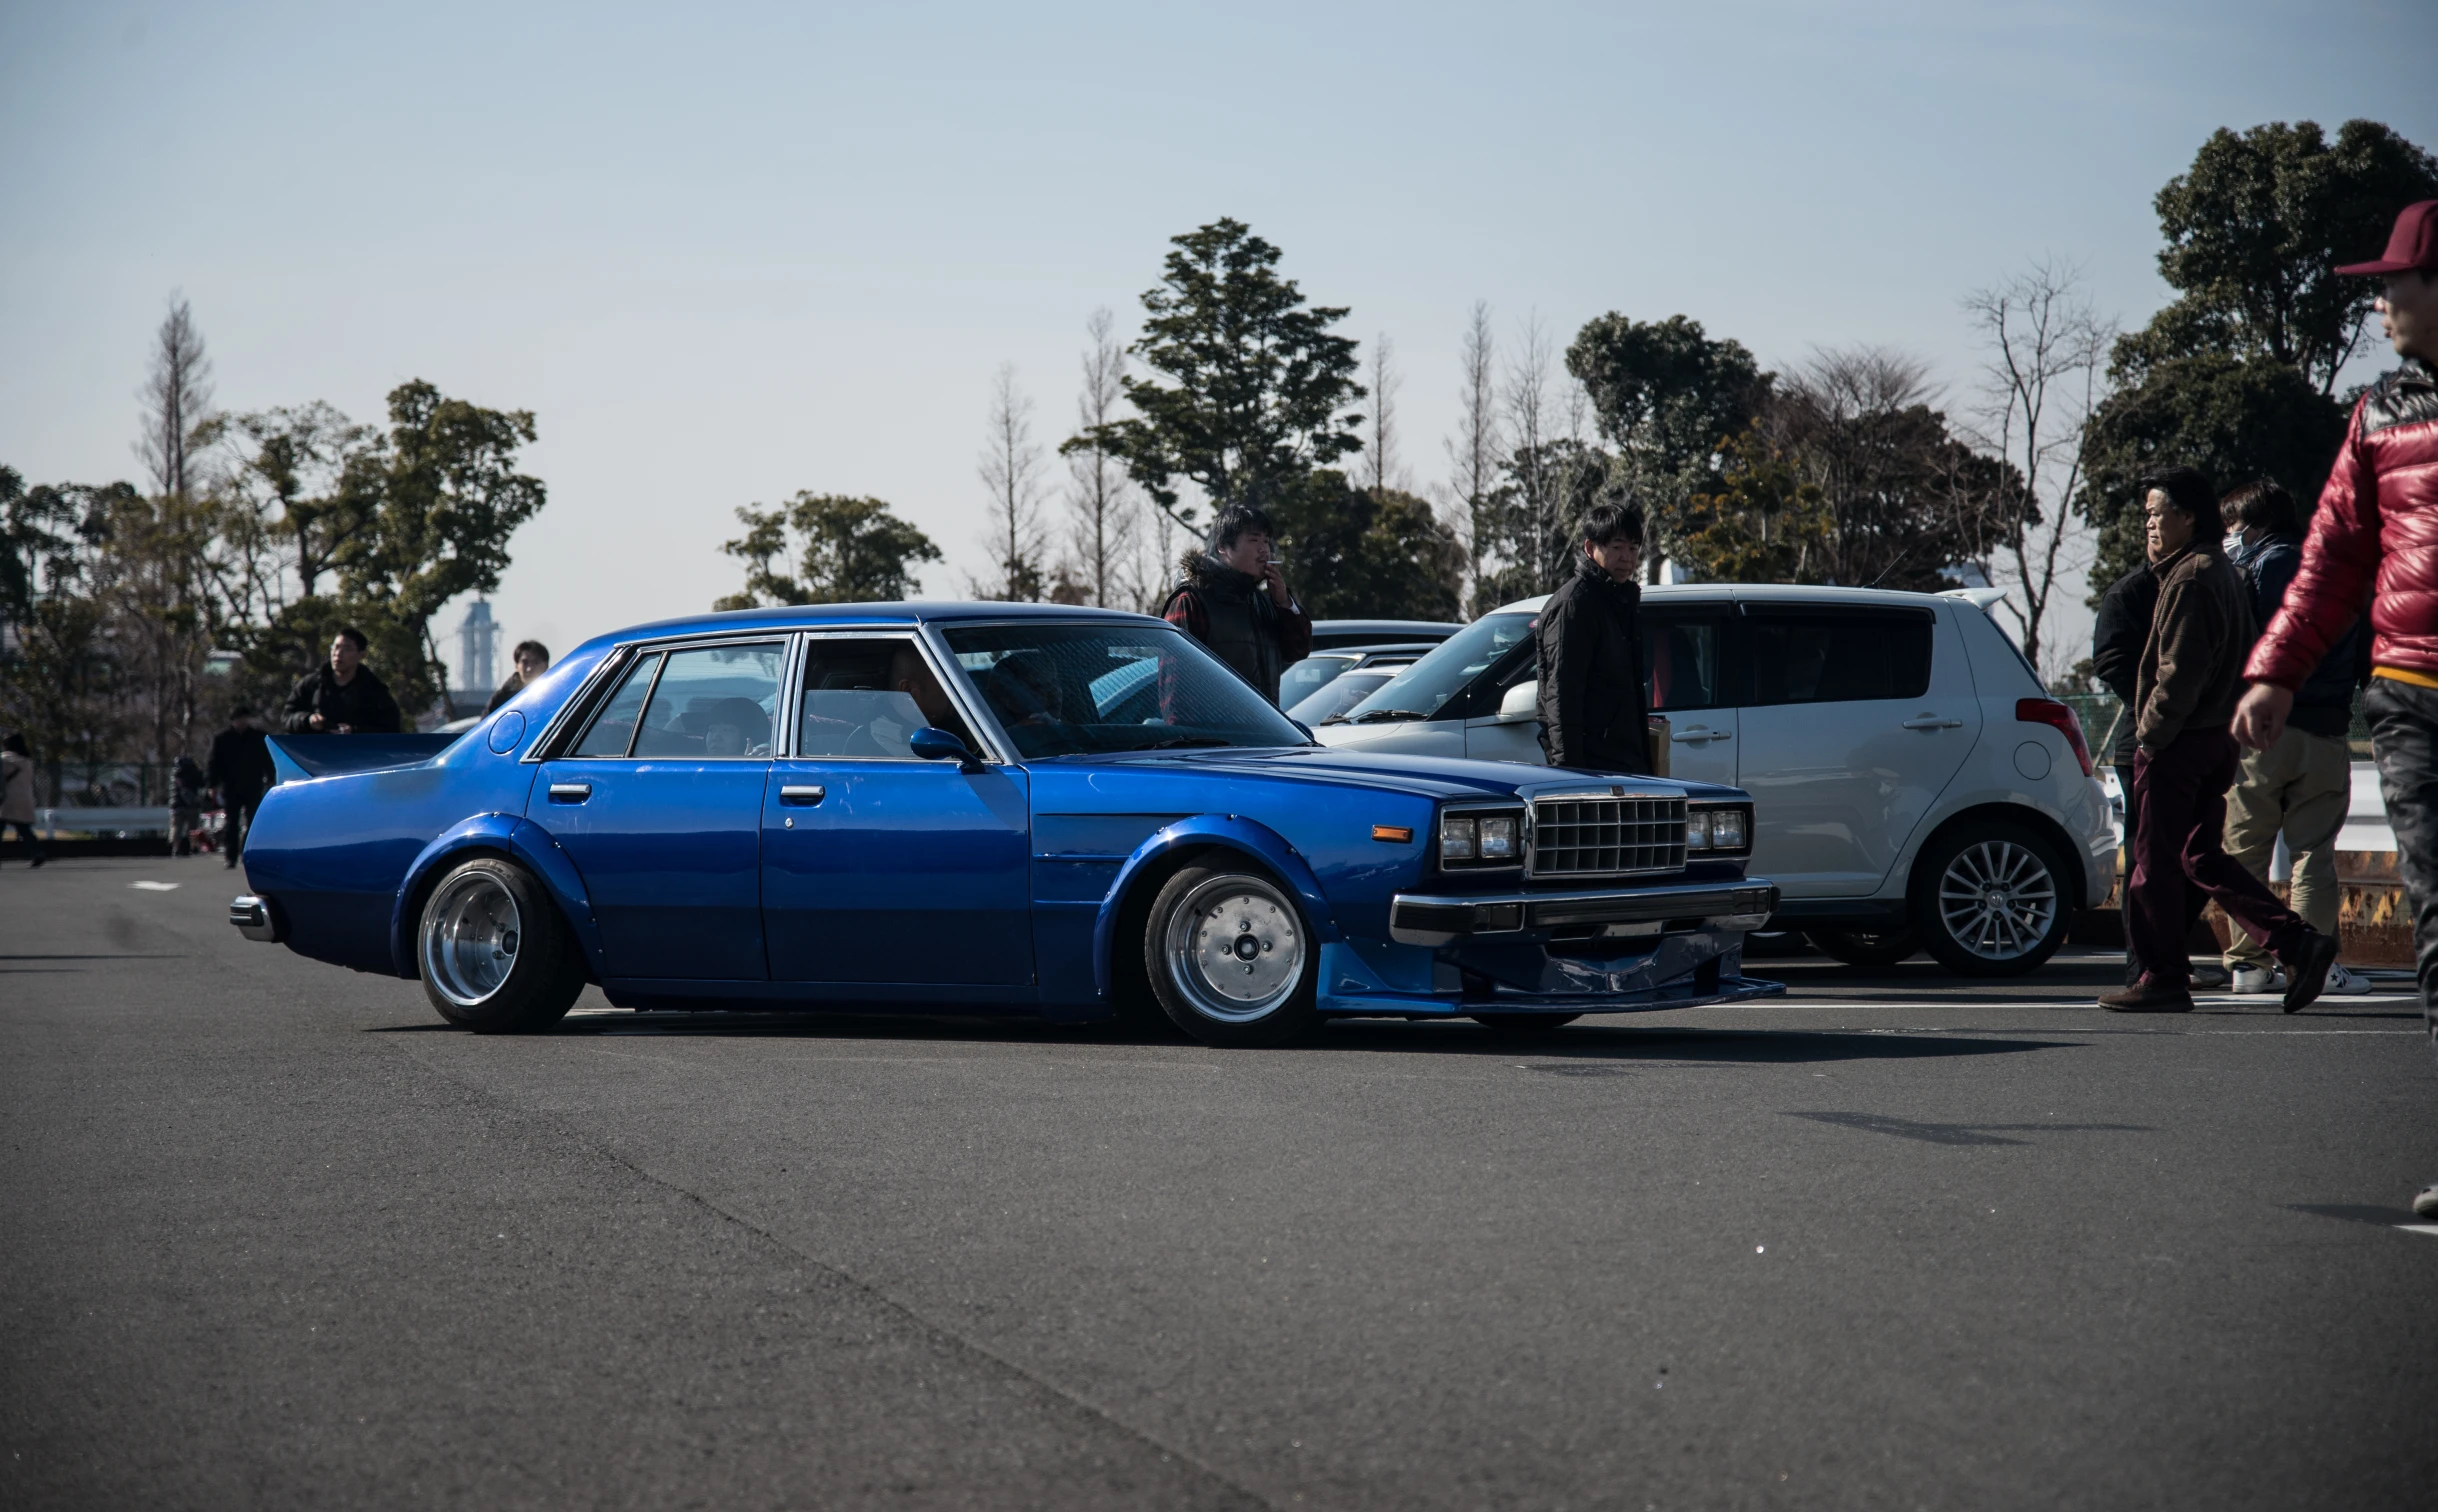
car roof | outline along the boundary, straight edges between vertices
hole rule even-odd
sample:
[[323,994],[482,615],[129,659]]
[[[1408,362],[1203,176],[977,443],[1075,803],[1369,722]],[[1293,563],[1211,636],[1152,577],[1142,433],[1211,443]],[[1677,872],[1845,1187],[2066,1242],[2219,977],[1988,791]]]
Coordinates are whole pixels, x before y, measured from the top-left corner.
[[[1748,602],[1910,606],[1918,608],[1942,599],[1964,599],[1978,603],[1977,595],[1989,590],[1960,589],[1929,593],[1898,590],[1787,584],[1694,583],[1645,586],[1643,598],[1649,602],[1724,600]],[[1535,613],[1547,603],[1548,594],[1501,605],[1491,613]]]
[[829,626],[905,626],[973,620],[1035,620],[1070,623],[1165,624],[1156,617],[1132,612],[1066,605],[983,601],[910,601],[778,606],[715,612],[645,623],[623,628],[605,638],[618,641],[765,629],[776,630]]

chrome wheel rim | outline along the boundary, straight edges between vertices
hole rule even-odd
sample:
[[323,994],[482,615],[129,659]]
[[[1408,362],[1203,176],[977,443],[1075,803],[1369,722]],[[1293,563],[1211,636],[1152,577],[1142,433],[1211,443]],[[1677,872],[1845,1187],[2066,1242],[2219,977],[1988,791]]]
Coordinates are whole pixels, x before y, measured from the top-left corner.
[[1194,888],[1170,915],[1164,949],[1171,981],[1199,1013],[1225,1023],[1248,1023],[1270,1015],[1295,993],[1304,973],[1306,947],[1295,907],[1280,891],[1259,879],[1238,875],[1212,878]]
[[2012,841],[1990,839],[1965,847],[1949,864],[1940,881],[1938,903],[1943,924],[1954,941],[1976,957],[1994,962],[2017,959],[2039,948],[2054,926],[2059,910],[2056,880],[2041,857],[2029,848]]
[[422,932],[422,962],[427,980],[454,1005],[464,1008],[478,1007],[500,991],[513,971],[522,934],[521,917],[514,897],[496,877],[478,870],[445,880],[425,910]]

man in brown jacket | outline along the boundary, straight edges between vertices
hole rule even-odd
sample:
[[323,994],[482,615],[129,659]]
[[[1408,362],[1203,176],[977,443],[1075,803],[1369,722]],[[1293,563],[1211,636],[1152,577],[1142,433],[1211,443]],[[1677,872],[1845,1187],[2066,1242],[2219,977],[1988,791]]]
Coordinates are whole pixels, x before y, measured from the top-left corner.
[[2182,938],[2188,917],[2185,887],[2198,887],[2288,968],[2284,1010],[2292,1013],[2318,996],[2336,956],[2336,941],[2312,928],[2222,849],[2226,794],[2238,775],[2239,751],[2228,729],[2243,686],[2242,667],[2256,634],[2247,586],[2222,549],[2224,527],[2214,489],[2199,472],[2183,467],[2144,482],[2148,554],[2160,591],[2137,675],[2135,784],[2139,797],[2130,891],[2134,951],[2146,968],[2137,984],[2099,997],[2101,1006],[2118,1012],[2182,1012],[2193,1008]]

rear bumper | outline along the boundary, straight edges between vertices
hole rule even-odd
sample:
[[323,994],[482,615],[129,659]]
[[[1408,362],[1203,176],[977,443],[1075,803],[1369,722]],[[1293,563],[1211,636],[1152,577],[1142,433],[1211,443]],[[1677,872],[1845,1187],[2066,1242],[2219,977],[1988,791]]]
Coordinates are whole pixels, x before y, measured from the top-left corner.
[[1718,930],[1738,933],[1761,928],[1778,906],[1778,889],[1771,882],[1746,882],[1562,893],[1536,892],[1449,895],[1399,894],[1392,899],[1390,935],[1399,944],[1434,947],[1471,940],[1488,942],[1517,939],[1529,933],[1596,925],[1612,936],[1627,938],[1665,933],[1672,923],[1682,930]]
[[268,943],[277,943],[285,936],[284,922],[278,908],[269,898],[243,893],[231,900],[228,920],[247,938]]

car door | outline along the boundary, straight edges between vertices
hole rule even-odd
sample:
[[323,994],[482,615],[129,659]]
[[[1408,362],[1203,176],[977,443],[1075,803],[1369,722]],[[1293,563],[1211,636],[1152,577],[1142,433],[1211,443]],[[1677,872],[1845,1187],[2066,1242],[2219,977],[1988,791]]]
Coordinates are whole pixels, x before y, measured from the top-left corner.
[[1735,701],[1731,645],[1732,605],[1724,601],[1654,604],[1648,599],[1642,625],[1647,707],[1669,720],[1668,774],[1675,779],[1737,786],[1739,713]]
[[773,764],[760,809],[762,905],[771,976],[776,981],[836,984],[1023,986],[1034,981],[1029,888],[1029,811],[1026,774],[1018,767],[920,759],[907,746],[908,736],[927,724],[948,730],[981,750],[914,634],[859,632],[806,637],[790,750]]
[[1749,692],[1738,716],[1737,783],[1752,793],[1757,807],[1753,872],[1776,881],[1789,899],[1866,896],[1878,891],[1908,839],[1977,741],[1981,714],[1961,644],[1935,608],[1898,604],[1828,604],[1790,599],[1743,602],[1737,619]]
[[563,756],[544,762],[528,817],[551,834],[582,875],[604,942],[605,975],[622,978],[757,980],[766,977],[760,901],[760,811],[769,771],[787,640],[767,638],[649,648],[630,659],[617,686]]

